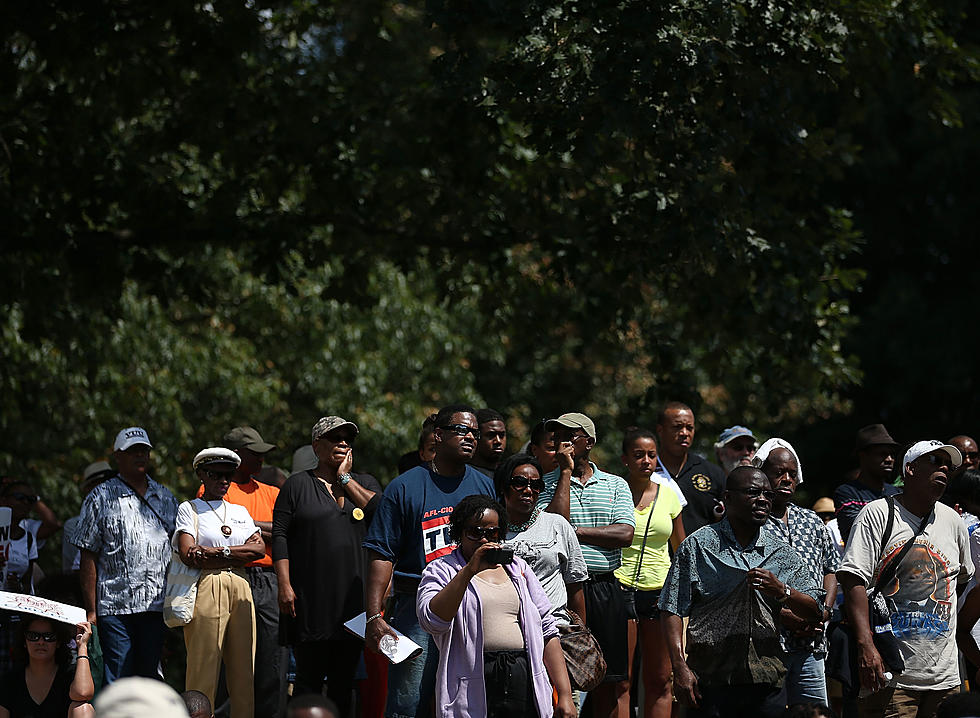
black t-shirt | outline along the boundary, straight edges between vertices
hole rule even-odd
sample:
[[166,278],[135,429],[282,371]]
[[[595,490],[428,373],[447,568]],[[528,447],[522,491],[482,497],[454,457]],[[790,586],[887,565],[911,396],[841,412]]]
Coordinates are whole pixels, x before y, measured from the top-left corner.
[[64,718],[67,714],[71,701],[69,694],[70,687],[74,674],[73,668],[69,666],[60,666],[47,696],[39,706],[31,697],[26,685],[24,666],[17,666],[0,678],[0,705],[9,711],[11,718]]
[[723,469],[696,454],[689,453],[686,460],[679,473],[674,477],[688,503],[683,509],[681,515],[686,535],[690,535],[696,530],[715,521],[714,509],[716,502],[722,500],[726,479]]

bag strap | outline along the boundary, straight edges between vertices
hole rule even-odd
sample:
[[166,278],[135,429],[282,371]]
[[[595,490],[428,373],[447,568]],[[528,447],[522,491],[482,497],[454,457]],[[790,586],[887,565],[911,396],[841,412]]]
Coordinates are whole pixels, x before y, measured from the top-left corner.
[[[924,531],[932,516],[932,511],[924,517],[914,534],[904,545],[893,561],[885,569],[876,581],[874,591],[870,594],[870,598],[879,593],[881,588],[889,583],[894,577],[901,562],[911,549],[916,538]],[[893,497],[889,495],[886,499],[889,505],[889,517],[886,529],[882,542],[881,554],[883,554],[894,520],[895,507]]]
[[636,588],[640,571],[642,567],[642,563],[650,525],[660,493],[664,489],[663,485],[658,483],[658,487],[657,492],[651,504],[642,542],[641,549],[633,579],[631,588]]
[[132,492],[153,514],[164,528],[167,533],[169,538],[172,540],[173,536],[173,531],[159,514],[152,506],[145,497],[140,494],[119,476],[114,477],[117,479],[132,491]]

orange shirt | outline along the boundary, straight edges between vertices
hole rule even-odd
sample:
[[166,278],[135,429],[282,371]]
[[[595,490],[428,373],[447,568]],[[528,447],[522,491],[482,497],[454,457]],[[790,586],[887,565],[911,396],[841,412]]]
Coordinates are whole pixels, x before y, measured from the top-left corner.
[[[224,498],[230,503],[244,506],[254,521],[272,522],[274,506],[279,493],[279,489],[252,479],[249,483],[241,484],[232,481]],[[257,561],[247,565],[269,567],[273,565],[271,555],[271,541],[267,541],[265,548],[266,555]],[[197,492],[197,497],[201,497],[203,493],[203,485]]]

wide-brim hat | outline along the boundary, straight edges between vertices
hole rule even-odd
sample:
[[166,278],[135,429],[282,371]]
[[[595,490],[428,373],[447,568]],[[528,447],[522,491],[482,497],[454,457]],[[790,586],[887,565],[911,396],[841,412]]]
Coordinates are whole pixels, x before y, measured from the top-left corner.
[[829,513],[836,513],[835,505],[832,499],[828,497],[821,497],[817,499],[812,508],[813,511],[818,514]]
[[855,453],[872,446],[883,445],[891,446],[897,448],[898,444],[891,436],[883,424],[878,423],[868,425],[858,430],[855,442]]
[[102,460],[91,463],[84,469],[82,481],[80,483],[80,488],[84,490],[114,476],[116,472],[111,467],[108,462]]

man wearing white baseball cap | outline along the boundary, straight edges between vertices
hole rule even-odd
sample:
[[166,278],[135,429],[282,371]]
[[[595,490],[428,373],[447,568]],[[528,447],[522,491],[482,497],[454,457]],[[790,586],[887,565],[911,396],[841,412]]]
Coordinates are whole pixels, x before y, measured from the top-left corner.
[[83,598],[89,621],[97,624],[104,655],[105,679],[107,683],[126,676],[157,677],[164,635],[162,612],[166,573],[171,557],[170,538],[174,531],[177,503],[171,492],[148,475],[151,444],[146,431],[139,426],[120,430],[115,439],[113,457],[119,473],[95,487],[85,499],[71,542],[81,550],[80,570]]
[[[903,458],[904,493],[871,501],[858,513],[838,574],[845,596],[845,609],[857,641],[860,684],[875,692],[861,700],[861,716],[908,715],[933,716],[940,701],[960,685],[956,641],[957,585],[966,583],[974,573],[966,528],[955,510],[938,501],[944,492],[951,472],[963,462],[958,448],[939,441],[919,441],[910,447]],[[874,588],[885,600],[904,669],[887,663],[873,639],[869,619],[868,592]]]

